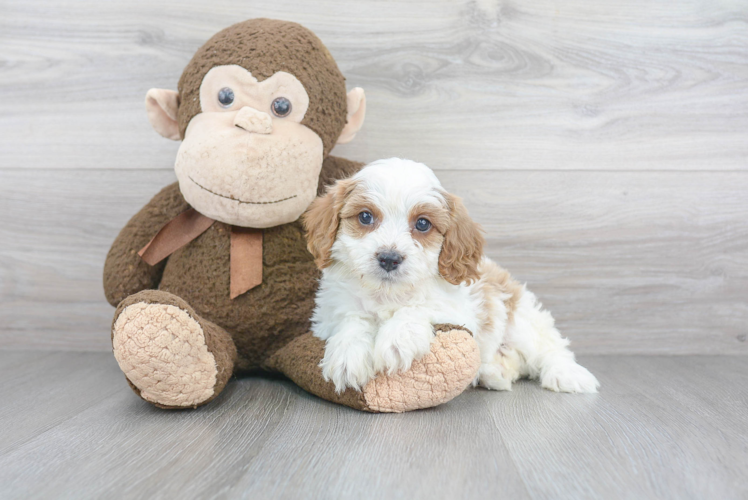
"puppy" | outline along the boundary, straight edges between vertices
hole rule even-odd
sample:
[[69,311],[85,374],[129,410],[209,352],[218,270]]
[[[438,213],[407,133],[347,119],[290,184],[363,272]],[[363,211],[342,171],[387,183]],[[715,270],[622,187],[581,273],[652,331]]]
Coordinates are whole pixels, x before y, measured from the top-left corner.
[[544,311],[534,295],[483,254],[484,239],[480,227],[471,220],[461,200],[445,191],[432,171],[421,163],[395,158],[373,162],[351,178],[339,181],[328,189],[326,195],[315,200],[302,218],[308,237],[308,247],[322,273],[312,321],[312,333],[327,343],[321,366],[324,379],[334,382],[337,392],[349,387],[359,390],[378,372],[392,373],[409,369],[412,362],[429,352],[435,323],[461,324],[472,332],[480,350],[481,366],[474,384],[497,390],[511,390],[512,383],[521,377],[538,378],[543,388],[565,392],[596,392],[599,383],[588,370],[576,363],[568,341],[560,335],[549,312]]

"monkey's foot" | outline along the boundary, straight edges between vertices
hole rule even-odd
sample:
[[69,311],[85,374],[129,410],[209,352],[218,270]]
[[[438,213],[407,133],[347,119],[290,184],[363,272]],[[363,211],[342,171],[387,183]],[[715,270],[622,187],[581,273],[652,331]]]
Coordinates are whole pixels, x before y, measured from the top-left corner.
[[422,358],[414,362],[409,370],[389,376],[382,374],[371,380],[362,390],[368,411],[379,412],[402,412],[431,407],[447,402],[463,392],[471,383],[476,376],[480,367],[480,360],[478,346],[470,333],[463,329],[449,325],[437,325],[436,336],[432,342],[430,352]]
[[235,353],[233,343],[228,337],[229,346],[225,341],[228,334],[215,325],[199,318],[186,303],[174,295],[159,291],[144,291],[129,297],[118,308],[113,325],[112,338],[114,355],[132,388],[145,400],[163,408],[179,408],[196,407],[212,400],[223,388],[231,375]]

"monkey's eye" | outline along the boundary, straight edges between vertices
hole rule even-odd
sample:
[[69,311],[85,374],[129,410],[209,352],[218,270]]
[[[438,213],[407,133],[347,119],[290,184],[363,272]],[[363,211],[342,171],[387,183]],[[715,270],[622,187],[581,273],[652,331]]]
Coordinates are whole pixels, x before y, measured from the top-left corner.
[[423,218],[419,218],[416,222],[415,226],[416,230],[420,231],[421,232],[425,232],[429,230],[431,228],[432,224],[427,219]]
[[232,89],[228,87],[225,87],[218,91],[218,100],[221,106],[227,108],[231,106],[234,102],[235,97]]
[[370,212],[366,211],[362,211],[358,216],[359,222],[363,225],[370,225],[372,224],[374,220],[373,216]]
[[272,103],[271,108],[274,115],[280,117],[284,117],[290,114],[292,107],[291,103],[287,98],[283,97],[277,97]]

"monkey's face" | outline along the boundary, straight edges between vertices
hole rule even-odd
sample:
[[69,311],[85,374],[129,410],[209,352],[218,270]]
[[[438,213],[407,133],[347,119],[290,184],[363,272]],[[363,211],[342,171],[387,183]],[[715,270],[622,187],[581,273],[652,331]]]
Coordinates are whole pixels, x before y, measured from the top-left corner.
[[201,111],[189,123],[177,155],[175,169],[182,194],[190,205],[206,216],[232,225],[260,228],[271,227],[296,220],[315,198],[323,159],[323,142],[316,133],[301,123],[309,106],[309,97],[302,83],[290,73],[278,72],[260,83],[248,70],[236,65],[213,67],[203,79],[199,92]]

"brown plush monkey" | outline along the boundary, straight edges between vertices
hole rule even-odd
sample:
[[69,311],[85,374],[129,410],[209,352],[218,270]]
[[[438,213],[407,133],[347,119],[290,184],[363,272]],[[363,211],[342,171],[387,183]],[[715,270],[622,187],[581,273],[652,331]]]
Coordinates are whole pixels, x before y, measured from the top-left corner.
[[479,364],[476,345],[469,333],[451,325],[438,325],[431,352],[405,373],[373,379],[361,393],[351,390],[336,395],[332,384],[323,380],[319,366],[325,344],[308,333],[319,273],[307,248],[298,218],[325,186],[358,170],[362,164],[328,155],[335,144],[350,141],[362,125],[365,112],[365,95],[359,87],[346,93],[345,81],[330,53],[313,33],[298,24],[257,18],[237,24],[218,33],[195,53],[179,81],[179,92],[150,89],[145,105],[152,125],[162,136],[182,141],[175,164],[178,182],[163,189],[123,228],[109,252],[104,269],[104,286],[107,300],[117,307],[112,328],[113,352],[132,389],[144,399],[162,408],[196,407],[215,399],[233,374],[256,370],[282,372],[303,388],[326,399],[366,411],[403,411],[437,405],[458,395],[476,375]]

